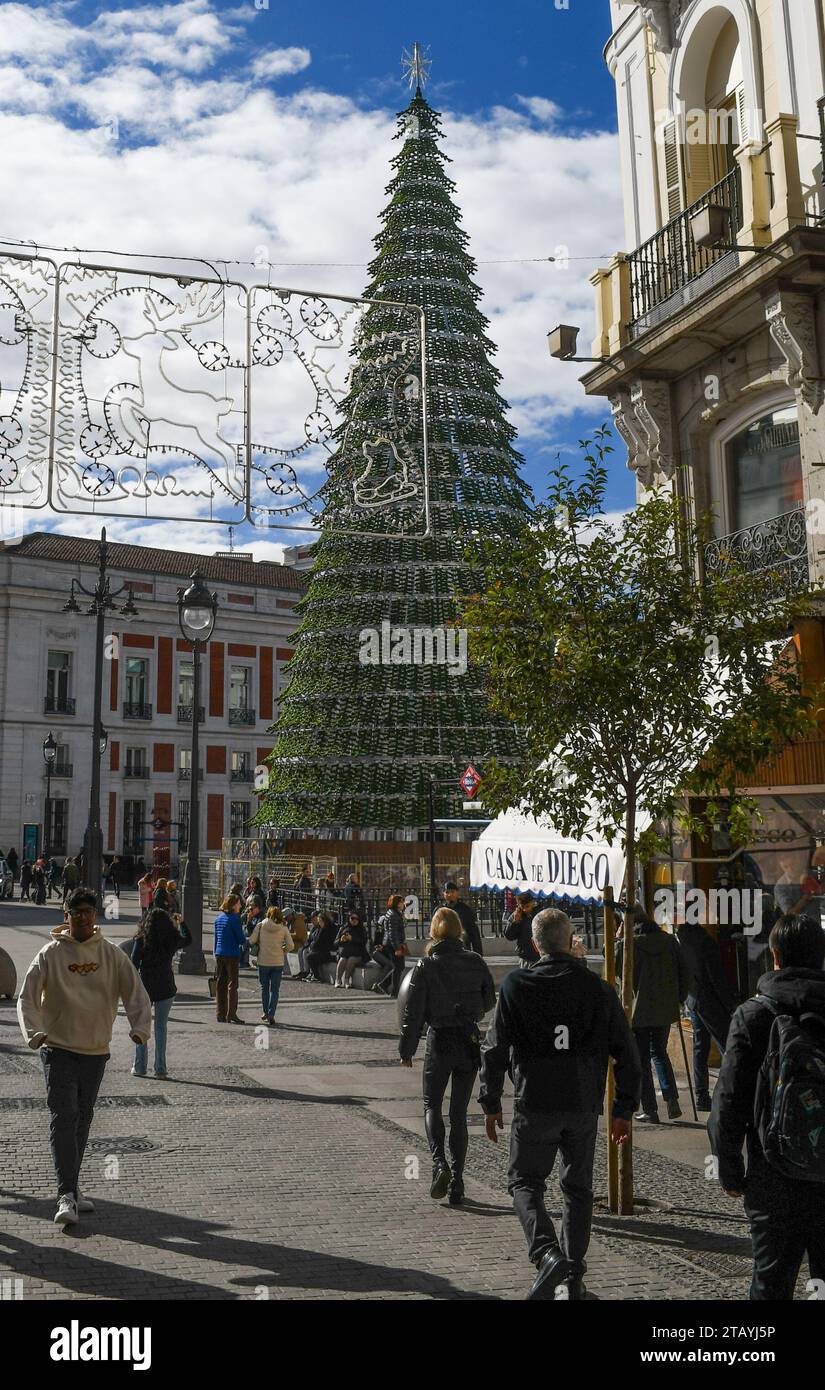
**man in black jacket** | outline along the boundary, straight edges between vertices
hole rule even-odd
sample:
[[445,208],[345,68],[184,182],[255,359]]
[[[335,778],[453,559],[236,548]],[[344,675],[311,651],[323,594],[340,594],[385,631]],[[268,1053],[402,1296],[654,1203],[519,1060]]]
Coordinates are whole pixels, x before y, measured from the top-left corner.
[[[821,1017],[825,1027],[825,936],[819,923],[808,917],[786,914],[775,923],[768,938],[775,969],[759,979],[757,996],[741,1005],[733,1016],[708,1126],[712,1150],[717,1161],[719,1182],[728,1196],[743,1199],[751,1230],[753,1268],[749,1299],[756,1301],[791,1301],[803,1257],[807,1251],[811,1280],[825,1280],[825,1194],[820,1183],[790,1179],[767,1162],[754,1123],[754,1105],[758,1076],[768,1048],[773,1021],[779,1012],[797,1018],[808,1011]],[[747,1171],[742,1150],[744,1141],[747,1145]]]
[[459,887],[455,882],[451,881],[445,884],[444,893],[444,899],[447,906],[457,914],[461,922],[465,946],[471,951],[479,955],[483,955],[483,946],[476,913],[471,905],[461,900]]
[[[568,1298],[582,1299],[593,1206],[592,1173],[599,1114],[602,1110],[609,1057],[614,1058],[616,1087],[611,1130],[615,1143],[624,1143],[630,1132],[630,1121],[640,1097],[641,1069],[636,1043],[616,993],[571,952],[573,928],[567,915],[550,908],[537,914],[531,927],[539,959],[529,969],[508,973],[501,986],[495,1018],[482,1049],[481,1105],[486,1115],[486,1137],[497,1143],[496,1129],[503,1128],[501,1100],[505,1074],[511,1068],[516,1096],[510,1140],[509,1188],[538,1274],[527,1298],[551,1300],[558,1285],[565,1284]],[[546,1182],[561,1152],[560,1187],[564,1198],[561,1243],[544,1203]]]
[[538,911],[539,905],[530,892],[524,892],[519,895],[515,910],[506,920],[503,933],[505,938],[515,942],[521,968],[525,968],[535,963],[538,958],[533,942],[532,928],[533,920]]
[[723,968],[718,944],[704,927],[697,923],[685,923],[678,927],[676,934],[691,980],[686,999],[693,1029],[693,1069],[697,1110],[711,1111],[708,1064],[712,1040],[724,1055],[735,999]]

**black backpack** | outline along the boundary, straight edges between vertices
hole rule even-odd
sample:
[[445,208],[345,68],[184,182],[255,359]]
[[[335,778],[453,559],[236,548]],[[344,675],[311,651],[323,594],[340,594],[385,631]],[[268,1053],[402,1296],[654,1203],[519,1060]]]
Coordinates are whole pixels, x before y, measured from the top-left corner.
[[787,1177],[808,1182],[825,1183],[825,1015],[809,1011],[793,1016],[762,995],[757,997],[774,1013],[766,1054],[759,1072],[755,1097],[754,1124],[767,1162]]

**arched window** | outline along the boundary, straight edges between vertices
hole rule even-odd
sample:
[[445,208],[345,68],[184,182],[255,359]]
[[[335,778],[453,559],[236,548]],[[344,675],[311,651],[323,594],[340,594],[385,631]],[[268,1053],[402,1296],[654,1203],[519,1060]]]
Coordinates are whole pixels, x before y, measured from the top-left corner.
[[683,205],[691,205],[734,170],[736,147],[745,140],[761,137],[760,90],[757,74],[754,23],[748,0],[696,0],[689,10],[681,40],[674,52],[669,81],[670,108],[679,127]]
[[802,506],[803,494],[799,430],[796,405],[786,405],[769,411],[730,438],[725,447],[725,471],[729,522],[728,529],[732,532],[741,531],[786,514]]

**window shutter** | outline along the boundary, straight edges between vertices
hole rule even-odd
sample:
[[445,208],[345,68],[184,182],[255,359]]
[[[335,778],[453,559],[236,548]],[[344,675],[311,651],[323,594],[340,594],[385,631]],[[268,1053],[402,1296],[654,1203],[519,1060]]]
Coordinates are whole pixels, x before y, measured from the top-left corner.
[[736,90],[736,105],[738,116],[738,142],[740,145],[751,138],[748,121],[748,115],[745,103],[745,95],[744,86],[740,85]]
[[681,176],[676,121],[668,123],[664,130],[664,155],[668,221],[674,219],[682,211],[682,199]]
[[687,168],[687,202],[689,206],[714,187],[715,180],[713,168],[712,149],[708,144],[699,143],[685,145]]

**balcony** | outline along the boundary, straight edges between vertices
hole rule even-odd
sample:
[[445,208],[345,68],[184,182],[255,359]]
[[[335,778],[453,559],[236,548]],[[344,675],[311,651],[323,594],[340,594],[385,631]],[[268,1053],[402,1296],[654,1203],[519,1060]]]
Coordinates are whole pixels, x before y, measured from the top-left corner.
[[631,321],[629,327],[630,337],[634,338],[663,321],[710,288],[739,265],[739,254],[731,248],[708,249],[696,247],[691,228],[691,220],[697,212],[711,205],[725,207],[730,215],[731,240],[739,240],[743,225],[742,170],[738,167],[628,256]]
[[230,726],[253,726],[257,721],[256,710],[247,708],[229,708],[229,722]]
[[122,717],[125,719],[151,721],[153,712],[153,705],[141,702],[128,701],[123,703],[122,710]]
[[76,711],[76,702],[74,698],[55,696],[46,696],[44,703],[44,713],[48,715],[69,715],[74,716]]
[[805,587],[809,582],[807,539],[804,508],[800,507],[708,543],[704,549],[704,563],[706,576],[713,578],[724,578],[733,565],[752,573],[775,570],[777,592]]
[[[177,705],[177,721],[181,723],[191,724],[193,715],[193,703]],[[198,714],[198,722],[202,724],[205,720],[205,707],[199,705]]]
[[[187,781],[191,780],[192,773],[192,769],[188,767],[178,767],[177,777],[179,781]],[[203,777],[202,769],[199,769],[199,777]]]
[[243,767],[241,768],[232,768],[230,771],[230,778],[231,782],[251,783],[254,781],[254,771],[250,768]]
[[53,780],[58,779],[71,779],[73,775],[73,765],[68,763],[60,762],[53,766],[51,775]]
[[150,775],[150,769],[147,763],[138,765],[131,765],[124,768],[124,777],[128,779],[141,780],[147,780]]

